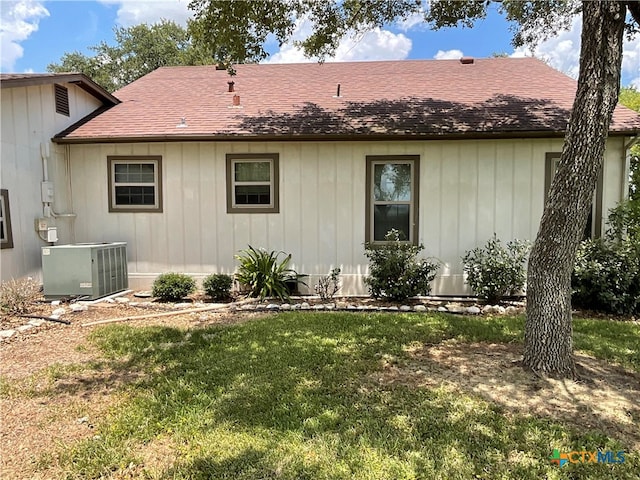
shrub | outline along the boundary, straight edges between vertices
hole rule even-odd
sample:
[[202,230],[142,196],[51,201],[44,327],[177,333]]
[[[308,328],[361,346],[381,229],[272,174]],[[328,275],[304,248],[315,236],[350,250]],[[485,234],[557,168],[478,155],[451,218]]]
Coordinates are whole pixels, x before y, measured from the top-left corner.
[[186,274],[178,273],[165,273],[158,276],[153,283],[152,295],[164,301],[178,301],[195,291],[196,287],[194,279]]
[[220,301],[230,299],[230,293],[233,282],[233,278],[229,275],[225,274],[212,274],[203,279],[203,288],[206,294],[214,300]]
[[431,288],[430,282],[434,279],[439,266],[426,259],[417,259],[417,255],[424,249],[424,245],[413,245],[403,241],[399,230],[391,229],[385,237],[385,243],[379,244],[365,243],[365,255],[370,261],[370,273],[365,282],[369,289],[370,294],[375,298],[386,298],[396,301],[401,301],[413,296],[430,294]]
[[620,241],[626,238],[636,244],[640,243],[640,199],[632,201],[630,200],[625,200],[609,211],[609,215],[608,220],[609,226],[606,237],[609,242]]
[[640,314],[640,244],[627,239],[620,242],[606,242],[602,240],[587,240],[582,242],[577,252],[572,279],[572,301],[575,306],[623,315]]
[[333,268],[329,274],[329,275],[321,277],[315,287],[315,290],[322,300],[329,300],[333,299],[334,295],[339,291],[341,287],[339,277],[341,272],[341,268]]
[[[287,255],[283,252],[268,252],[262,249],[257,250],[250,246],[245,250],[241,251],[236,257],[240,264],[236,277],[239,282],[250,289],[249,296],[263,298],[268,297],[276,297],[282,300],[289,299],[289,291],[287,283],[292,282],[300,282],[298,274],[294,270],[287,268],[291,259],[291,254]],[[279,260],[280,255],[286,255],[283,260]]]
[[572,302],[575,306],[622,315],[640,314],[640,202],[636,199],[623,201],[610,211],[608,220],[609,226],[604,239],[583,241],[578,248],[572,276]]
[[0,286],[0,309],[7,314],[14,314],[27,313],[34,301],[41,297],[41,291],[40,284],[30,277],[21,279],[5,281]]
[[530,247],[529,242],[518,240],[511,241],[505,247],[495,235],[488,240],[484,247],[478,247],[465,253],[462,259],[468,283],[475,295],[481,298],[486,299],[488,303],[497,303],[506,296],[515,294],[524,287],[526,280],[526,262]]

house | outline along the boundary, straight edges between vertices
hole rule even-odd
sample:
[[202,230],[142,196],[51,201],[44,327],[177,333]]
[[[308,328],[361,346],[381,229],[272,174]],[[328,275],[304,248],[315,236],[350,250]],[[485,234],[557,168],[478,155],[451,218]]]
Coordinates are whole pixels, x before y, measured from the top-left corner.
[[[450,60],[237,65],[235,77],[213,66],[160,68],[113,94],[121,101],[56,133],[52,140],[67,156],[56,186],[57,208],[76,215],[73,221],[60,222],[57,232],[62,242],[128,242],[129,284],[135,288],[148,287],[161,272],[180,271],[199,277],[215,272],[232,273],[236,267],[235,254],[248,245],[292,253],[293,268],[308,275],[310,288],[334,267],[342,267],[343,294],[366,294],[364,279],[368,269],[362,243],[381,240],[388,229],[399,228],[410,241],[425,243],[425,254],[439,259],[442,265],[432,291],[439,295],[467,294],[460,256],[467,250],[484,243],[494,232],[503,240],[535,238],[547,190],[555,170],[576,87],[573,80],[531,57]],[[627,195],[628,147],[640,130],[640,115],[619,105],[613,119],[604,168],[594,200],[589,233],[597,237],[605,228],[606,212]]]
[[51,244],[60,233],[60,240],[72,241],[74,217],[69,203],[71,196],[69,147],[52,143],[52,136],[82,119],[119,103],[117,99],[87,77],[80,74],[0,74],[1,99],[0,222],[0,268],[2,281],[26,276],[41,277],[41,247]]

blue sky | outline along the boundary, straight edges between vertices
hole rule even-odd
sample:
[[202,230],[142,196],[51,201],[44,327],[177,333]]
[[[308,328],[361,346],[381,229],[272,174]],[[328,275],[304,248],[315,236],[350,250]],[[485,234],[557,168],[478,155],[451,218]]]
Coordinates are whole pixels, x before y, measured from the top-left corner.
[[[88,47],[103,41],[113,43],[113,27],[157,22],[160,18],[171,19],[184,25],[190,13],[187,7],[189,0],[116,0],[73,1],[1,0],[1,44],[0,67],[3,72],[44,72],[48,64],[59,60],[65,52],[79,51],[89,55]],[[402,59],[458,58],[462,56],[486,57],[497,52],[503,52],[513,56],[534,55],[545,60],[555,68],[575,77],[578,71],[580,26],[580,18],[575,18],[569,30],[556,33],[554,37],[538,45],[534,51],[523,49],[514,50],[510,43],[509,25],[493,10],[485,21],[480,22],[472,29],[445,29],[437,32],[429,31],[419,23],[410,20],[401,25],[395,25],[356,37],[344,39],[333,58],[338,61]],[[622,84],[640,86],[640,36],[625,45]],[[290,44],[281,48],[277,45],[271,45],[272,56],[268,61],[280,63],[306,61],[299,50]],[[310,26],[302,20],[295,35],[302,38]]]

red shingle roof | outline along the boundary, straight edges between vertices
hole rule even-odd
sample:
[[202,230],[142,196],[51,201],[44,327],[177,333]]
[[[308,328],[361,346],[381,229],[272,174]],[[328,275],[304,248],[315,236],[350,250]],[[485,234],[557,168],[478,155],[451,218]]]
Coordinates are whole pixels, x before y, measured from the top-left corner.
[[[475,59],[474,64],[463,64],[457,60],[430,60],[373,62],[239,65],[234,78],[212,66],[160,68],[114,93],[123,102],[81,124],[72,127],[58,136],[61,142],[257,138],[444,138],[469,135],[482,136],[560,135],[564,131],[575,94],[576,82],[540,61],[530,58]],[[637,133],[640,129],[640,115],[619,105],[611,126],[612,133]],[[240,107],[233,107],[233,95],[240,96]],[[235,92],[229,93],[228,81],[233,81]],[[178,127],[184,117],[187,127]]]

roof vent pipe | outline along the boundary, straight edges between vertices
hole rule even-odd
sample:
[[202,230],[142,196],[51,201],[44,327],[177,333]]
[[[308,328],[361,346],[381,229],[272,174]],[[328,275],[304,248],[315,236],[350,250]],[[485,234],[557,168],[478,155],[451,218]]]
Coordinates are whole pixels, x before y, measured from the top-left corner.
[[234,92],[234,84],[236,84],[232,81],[229,81],[228,84],[228,92]]
[[236,94],[236,95],[233,96],[233,106],[240,106],[240,96]]
[[474,64],[474,58],[472,57],[461,57],[460,59],[460,63],[464,65],[470,64]]

